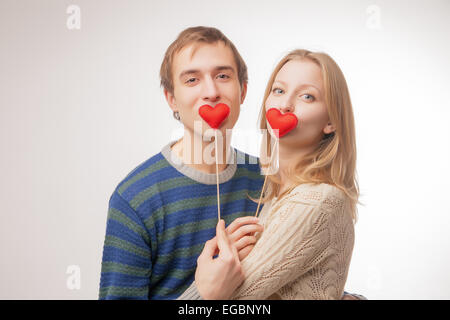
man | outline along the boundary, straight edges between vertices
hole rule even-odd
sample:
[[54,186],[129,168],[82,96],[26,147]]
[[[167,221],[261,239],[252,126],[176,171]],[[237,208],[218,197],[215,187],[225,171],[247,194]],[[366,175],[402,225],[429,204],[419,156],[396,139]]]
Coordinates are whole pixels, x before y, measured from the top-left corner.
[[[218,219],[216,189],[216,163],[207,160],[213,135],[211,130],[198,114],[199,107],[205,104],[213,107],[219,103],[226,103],[230,109],[229,115],[218,130],[219,153],[218,179],[220,184],[221,217],[229,225],[227,229],[242,259],[250,251],[255,238],[249,234],[262,230],[253,217],[257,206],[249,197],[257,198],[262,187],[263,178],[256,159],[229,146],[231,136],[226,131],[234,126],[239,116],[240,106],[245,98],[247,87],[247,70],[244,62],[234,46],[218,29],[199,27],[184,30],[168,49],[161,67],[161,81],[166,99],[176,119],[182,122],[185,128],[185,135],[178,142],[169,144],[159,153],[138,166],[120,182],[110,198],[100,284],[100,299],[175,299],[193,282],[197,259],[207,241],[215,236]],[[209,136],[211,141],[203,141]]]
[[[184,30],[166,51],[160,74],[165,97],[177,120],[181,121],[185,129],[183,138],[164,147],[162,151],[138,166],[120,182],[110,198],[100,284],[99,299],[174,299],[180,296],[194,280],[197,258],[206,259],[210,262],[208,270],[197,270],[196,281],[200,286],[198,291],[204,298],[221,299],[221,290],[217,290],[218,283],[228,283],[228,291],[238,287],[244,278],[239,262],[251,251],[256,240],[253,234],[263,230],[253,216],[257,206],[249,197],[258,198],[263,182],[257,159],[230,147],[231,135],[226,131],[233,128],[239,116],[240,106],[244,101],[247,88],[247,69],[245,63],[232,43],[216,28],[196,27]],[[219,103],[226,103],[230,109],[229,115],[218,129],[218,177],[216,176],[215,149],[213,141],[215,134],[199,115],[198,110],[204,104],[214,107]],[[220,214],[223,221],[218,223],[216,178],[220,184]],[[217,260],[213,258],[216,246],[219,250]],[[225,222],[229,225],[225,231]]]

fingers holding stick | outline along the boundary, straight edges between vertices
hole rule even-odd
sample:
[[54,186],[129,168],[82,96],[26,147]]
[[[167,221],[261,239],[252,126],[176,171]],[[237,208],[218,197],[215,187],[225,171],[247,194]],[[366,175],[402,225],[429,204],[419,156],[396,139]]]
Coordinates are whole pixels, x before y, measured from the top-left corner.
[[225,261],[230,260],[235,260],[239,261],[239,256],[237,250],[234,245],[233,246],[231,242],[225,229],[225,221],[221,219],[218,223],[216,228],[217,246],[218,244],[219,253],[219,257],[224,259]]

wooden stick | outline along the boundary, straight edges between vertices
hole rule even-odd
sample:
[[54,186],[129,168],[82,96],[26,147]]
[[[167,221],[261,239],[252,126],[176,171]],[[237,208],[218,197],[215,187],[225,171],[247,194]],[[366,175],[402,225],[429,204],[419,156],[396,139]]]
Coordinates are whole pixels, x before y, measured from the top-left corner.
[[[267,182],[268,174],[266,174],[265,177],[263,186],[261,192],[258,204],[255,215],[255,217],[258,217],[259,211],[260,206],[266,183]],[[269,161],[269,169],[272,164],[273,156],[276,153],[274,152],[273,152]],[[274,150],[277,145],[278,142],[278,138],[275,142],[274,146]]]
[[217,196],[218,214],[218,219],[220,222],[220,197],[219,186],[218,167],[218,156],[217,137],[217,129],[213,132],[215,132],[215,149],[216,167],[216,178],[217,192]]
[[255,215],[255,217],[258,217],[259,210],[262,198],[262,197],[266,183],[268,175],[266,175],[264,181],[264,182],[261,193],[258,204]]

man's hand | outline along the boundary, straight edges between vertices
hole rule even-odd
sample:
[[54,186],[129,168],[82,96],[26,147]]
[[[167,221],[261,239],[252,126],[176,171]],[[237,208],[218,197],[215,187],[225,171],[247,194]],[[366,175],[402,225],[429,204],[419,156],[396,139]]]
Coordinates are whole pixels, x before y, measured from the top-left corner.
[[[224,220],[220,220],[216,228],[216,237],[206,242],[205,246],[197,261],[197,267],[195,275],[195,283],[198,291],[203,299],[212,299],[221,300],[230,298],[232,294],[236,289],[244,280],[244,274],[242,270],[237,249],[231,242],[225,228],[225,224]],[[213,258],[218,248],[219,254],[216,259]]]

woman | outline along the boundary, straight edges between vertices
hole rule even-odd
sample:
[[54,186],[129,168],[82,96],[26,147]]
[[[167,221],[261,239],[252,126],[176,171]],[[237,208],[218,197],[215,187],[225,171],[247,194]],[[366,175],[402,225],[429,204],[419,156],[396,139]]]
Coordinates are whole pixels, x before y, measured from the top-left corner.
[[[266,89],[260,115],[260,128],[272,130],[267,124],[266,113],[271,107],[280,110],[281,114],[292,113],[298,120],[297,126],[278,140],[278,173],[268,176],[268,186],[263,200],[265,204],[260,214],[260,220],[265,230],[257,236],[258,240],[253,249],[241,263],[240,268],[233,267],[237,279],[242,269],[245,279],[239,287],[230,289],[237,282],[229,281],[229,288],[220,287],[221,299],[341,299],[348,273],[354,242],[354,227],[359,191],[356,175],[356,148],[353,112],[346,82],[342,72],[333,59],[326,54],[294,49],[279,62],[271,76]],[[210,291],[201,286],[202,280],[197,271],[195,282],[181,298],[191,298],[197,283],[198,291],[204,298]],[[217,239],[203,249],[212,254],[220,246]],[[275,136],[271,136],[262,147],[263,151],[268,150]],[[218,238],[223,239],[223,222],[218,228]],[[202,268],[204,252],[198,259],[198,269]]]

